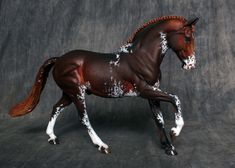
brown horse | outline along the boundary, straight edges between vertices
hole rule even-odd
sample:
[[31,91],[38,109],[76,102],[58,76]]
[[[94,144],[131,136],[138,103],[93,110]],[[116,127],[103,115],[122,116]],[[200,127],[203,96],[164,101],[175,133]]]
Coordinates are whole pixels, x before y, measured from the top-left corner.
[[[12,108],[9,113],[13,117],[24,115],[32,111],[38,103],[49,72],[53,66],[53,77],[58,86],[62,89],[63,93],[61,99],[54,105],[50,120],[48,124],[46,132],[49,136],[48,143],[55,144],[59,144],[58,139],[54,133],[54,127],[57,117],[64,108],[73,102],[79,112],[82,124],[86,127],[89,135],[92,141],[98,148],[102,152],[109,153],[110,149],[98,136],[90,124],[86,109],[85,98],[85,94],[94,94],[102,97],[113,98],[117,98],[131,96],[139,96],[148,99],[150,104],[153,115],[160,133],[160,141],[162,146],[168,155],[176,155],[177,153],[171,142],[180,134],[182,128],[184,123],[181,111],[180,101],[178,96],[162,91],[159,86],[161,77],[160,65],[169,47],[177,54],[183,65],[183,68],[188,70],[195,68],[196,61],[195,56],[194,37],[195,25],[199,18],[192,19],[188,21],[182,17],[174,16],[166,16],[151,20],[138,29],[128,41],[126,45],[122,46],[118,52],[107,54],[81,50],[75,50],[67,53],[60,57],[56,57],[46,60],[40,69],[37,75],[36,80],[28,97],[23,101]],[[172,128],[170,133],[171,141],[167,137],[164,127],[164,122],[160,107],[160,101],[170,102],[175,107],[175,122],[176,126]]]

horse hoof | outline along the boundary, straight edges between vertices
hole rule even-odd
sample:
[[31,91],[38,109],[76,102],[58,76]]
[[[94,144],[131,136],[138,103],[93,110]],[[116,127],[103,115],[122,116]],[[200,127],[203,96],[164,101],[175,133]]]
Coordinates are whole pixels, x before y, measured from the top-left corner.
[[101,152],[105,154],[110,154],[111,153],[111,149],[109,148],[107,148],[101,147]]
[[50,144],[54,145],[59,144],[59,142],[58,138],[53,139],[49,138],[48,141]]
[[172,148],[166,148],[165,151],[166,154],[169,155],[173,156],[178,154],[176,150]]
[[102,146],[98,147],[98,148],[101,153],[108,154],[112,153],[111,152],[111,149],[108,147],[106,148]]

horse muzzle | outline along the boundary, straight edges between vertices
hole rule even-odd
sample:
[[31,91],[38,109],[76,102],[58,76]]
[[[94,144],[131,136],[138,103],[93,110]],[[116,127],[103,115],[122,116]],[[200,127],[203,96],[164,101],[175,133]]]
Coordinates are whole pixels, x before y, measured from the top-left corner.
[[193,69],[197,66],[194,65],[196,65],[196,61],[195,54],[193,54],[189,56],[188,57],[187,59],[183,59],[183,69],[188,70]]

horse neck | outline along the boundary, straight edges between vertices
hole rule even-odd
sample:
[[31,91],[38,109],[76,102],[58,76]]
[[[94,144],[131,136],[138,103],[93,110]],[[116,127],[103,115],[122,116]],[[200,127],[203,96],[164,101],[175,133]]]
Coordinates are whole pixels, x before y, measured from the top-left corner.
[[165,33],[158,31],[160,32],[154,32],[154,34],[150,34],[152,33],[150,32],[144,37],[135,44],[135,50],[134,48],[137,57],[142,57],[138,59],[146,65],[149,65],[149,67],[156,67],[154,68],[160,67],[160,63],[161,64],[166,52],[168,49],[169,48],[167,44],[166,35]]
[[137,40],[136,45],[136,51],[143,54],[148,59],[144,59],[144,60],[148,60],[151,62],[145,62],[149,64],[148,65],[152,64],[152,66],[157,67],[159,67],[168,49],[170,48],[168,44],[167,38],[167,34],[172,31],[177,30],[183,26],[183,24],[181,21],[175,20],[170,20],[168,21],[167,21],[152,27],[150,30]]

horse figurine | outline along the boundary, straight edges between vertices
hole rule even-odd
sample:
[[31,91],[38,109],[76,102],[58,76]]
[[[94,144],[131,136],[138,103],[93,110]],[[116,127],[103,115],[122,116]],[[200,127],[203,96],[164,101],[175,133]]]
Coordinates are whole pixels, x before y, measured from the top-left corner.
[[[138,29],[129,39],[127,43],[120,48],[120,50],[114,53],[99,53],[82,50],[73,50],[59,57],[54,57],[47,60],[40,68],[33,86],[28,97],[24,100],[12,108],[9,113],[13,117],[21,116],[30,112],[35,108],[39,101],[41,93],[45,85],[50,70],[53,68],[53,76],[55,81],[62,91],[62,96],[58,102],[54,105],[50,120],[47,127],[46,132],[49,136],[48,142],[52,144],[59,144],[58,137],[54,134],[54,126],[57,118],[63,109],[73,102],[77,109],[81,118],[81,123],[85,126],[94,145],[97,146],[98,150],[104,153],[110,153],[110,148],[99,137],[94,130],[89,120],[86,108],[85,98],[86,94],[92,94],[103,97],[110,98],[116,98],[136,96],[148,99],[160,136],[160,141],[163,148],[168,155],[176,155],[177,153],[173,144],[174,139],[179,135],[184,124],[181,109],[181,104],[177,95],[167,93],[160,89],[160,84],[161,76],[160,65],[168,49],[171,48],[176,54],[181,61],[184,69],[189,70],[195,68],[196,61],[195,56],[194,35],[195,25],[199,18],[197,18],[187,21],[185,18],[177,16],[163,16],[149,21]],[[170,102],[174,106],[175,122],[176,126],[171,129],[170,134],[170,141],[168,138],[164,128],[164,120],[160,108],[160,101]]]

